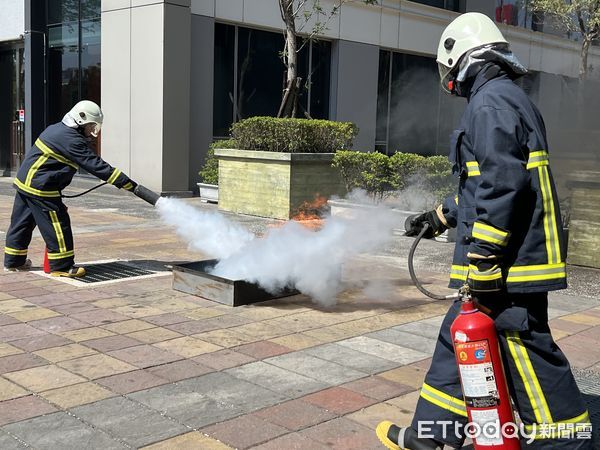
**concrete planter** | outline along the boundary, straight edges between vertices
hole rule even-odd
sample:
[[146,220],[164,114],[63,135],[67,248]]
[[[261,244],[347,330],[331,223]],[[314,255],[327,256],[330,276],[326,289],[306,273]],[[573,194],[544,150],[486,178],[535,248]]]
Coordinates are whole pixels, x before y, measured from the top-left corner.
[[600,252],[600,211],[597,206],[600,202],[600,172],[594,171],[581,171],[571,176],[567,184],[571,190],[570,213],[570,219],[567,236],[568,242],[568,257],[567,262],[571,264],[595,268],[600,268],[600,260],[597,256]]
[[[328,203],[331,209],[331,215],[339,217],[352,217],[353,212],[359,209],[364,209],[375,208],[375,205],[355,202],[344,199],[328,200]],[[397,216],[397,226],[393,230],[394,235],[404,235],[405,231],[404,225],[407,218],[412,215],[420,213],[418,212],[401,210],[393,207],[391,210],[394,215]],[[456,242],[456,229],[450,229],[434,239],[438,241],[443,242]]]
[[219,189],[218,185],[215,185],[203,183],[196,183],[199,189],[200,201],[207,203],[218,203],[219,197]]
[[338,170],[331,166],[334,154],[290,153],[228,149],[216,149],[215,154],[219,161],[219,209],[233,212],[280,219],[290,219],[300,211],[303,204],[313,202],[318,195],[327,198],[334,195],[345,195],[345,188]]

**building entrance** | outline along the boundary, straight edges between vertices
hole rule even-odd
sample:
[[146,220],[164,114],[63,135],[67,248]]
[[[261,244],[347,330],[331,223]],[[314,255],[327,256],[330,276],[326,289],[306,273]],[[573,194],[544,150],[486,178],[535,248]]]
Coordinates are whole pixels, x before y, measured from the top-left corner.
[[16,170],[22,161],[24,153],[24,115],[18,112],[24,108],[24,79],[23,46],[22,42],[18,41],[6,44],[0,44],[0,163],[0,175],[5,176],[10,176],[12,171]]

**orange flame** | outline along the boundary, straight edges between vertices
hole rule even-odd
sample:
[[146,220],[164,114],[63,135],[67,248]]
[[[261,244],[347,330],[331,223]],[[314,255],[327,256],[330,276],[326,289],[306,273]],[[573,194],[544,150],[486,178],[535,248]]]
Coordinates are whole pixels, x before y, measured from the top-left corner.
[[317,231],[321,229],[323,225],[323,216],[325,215],[327,208],[327,198],[317,194],[313,201],[304,201],[301,206],[297,208],[297,212],[293,215],[291,219],[310,229]]

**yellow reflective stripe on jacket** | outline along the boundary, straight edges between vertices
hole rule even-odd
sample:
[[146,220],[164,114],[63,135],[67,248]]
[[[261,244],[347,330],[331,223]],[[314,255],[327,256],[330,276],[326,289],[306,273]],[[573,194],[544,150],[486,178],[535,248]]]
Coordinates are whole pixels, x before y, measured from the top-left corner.
[[109,184],[113,184],[121,173],[121,170],[115,168],[110,176],[107,181]]
[[425,383],[423,383],[420,396],[426,400],[441,408],[452,412],[463,417],[467,417],[467,414],[464,400],[453,397]]
[[472,237],[488,242],[500,245],[501,246],[506,246],[508,243],[509,233],[500,229],[494,227],[490,225],[478,221],[474,223],[472,233]]
[[54,229],[56,234],[58,245],[59,243],[59,250],[61,254],[67,251],[67,250],[61,226],[56,211],[49,211],[49,213],[52,223]]
[[54,260],[61,259],[69,257],[74,256],[74,250],[70,250],[65,252],[53,253],[49,252],[48,255],[48,259],[50,260]]
[[78,166],[63,156],[55,152],[38,138],[35,143],[35,146],[46,155],[75,169],[78,169]]
[[591,431],[592,427],[588,411],[586,411],[578,416],[573,418],[549,423],[537,423],[524,426],[525,430],[528,435],[534,434],[534,440],[544,439],[573,438],[577,436],[568,436],[581,431]]
[[549,161],[548,154],[544,149],[540,151],[536,151],[529,154],[528,162],[526,168],[529,170],[537,167],[549,165]]
[[25,192],[36,196],[43,197],[60,197],[60,191],[44,191],[37,189],[31,187],[26,185],[16,178],[15,177],[14,183],[17,187]]
[[518,331],[507,331],[506,336],[510,352],[526,390],[530,402],[535,416],[538,423],[549,423],[553,422],[549,407],[536,374],[534,370],[526,348],[521,339]]
[[498,266],[494,266],[493,268],[488,271],[483,272],[479,271],[475,265],[469,265],[469,269],[468,278],[478,281],[490,281],[498,279],[502,279],[502,271]]
[[547,166],[540,166],[538,170],[544,215],[543,220],[546,239],[546,248],[548,256],[548,263],[551,264],[559,263],[561,260],[561,255],[557,224],[556,220],[553,195]]
[[508,271],[507,282],[519,282],[536,281],[565,278],[566,276],[566,264],[563,262],[556,264],[528,265],[529,266],[512,266]]
[[468,161],[466,162],[467,170],[467,174],[469,177],[481,175],[478,162],[476,161]]
[[49,156],[45,155],[41,155],[29,169],[27,174],[26,179],[24,184],[27,186],[31,186],[32,180],[35,175],[35,174],[40,167],[49,159]]
[[131,182],[127,182],[122,188],[126,190],[128,190],[132,188],[133,186]]
[[5,254],[7,254],[15,256],[23,256],[27,255],[28,251],[27,249],[16,249],[8,247],[5,247],[4,250]]
[[454,265],[451,266],[450,278],[452,279],[456,279],[466,281],[469,270],[468,266]]

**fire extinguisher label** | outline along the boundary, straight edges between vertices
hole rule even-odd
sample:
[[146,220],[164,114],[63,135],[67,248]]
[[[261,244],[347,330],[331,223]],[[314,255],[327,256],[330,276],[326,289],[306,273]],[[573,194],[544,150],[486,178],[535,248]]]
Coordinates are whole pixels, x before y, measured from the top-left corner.
[[500,420],[498,411],[495,407],[494,409],[478,410],[474,409],[470,411],[472,422],[478,424],[482,431],[475,439],[476,443],[481,446],[493,446],[502,445],[504,442],[503,437],[499,428],[488,428],[488,425],[498,425]]
[[456,350],[459,362],[459,367],[465,401],[467,407],[480,408],[496,407],[499,403],[499,395],[489,348],[488,340],[480,340],[462,343],[455,343]]

